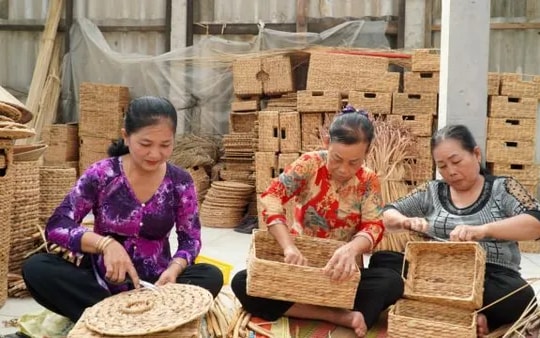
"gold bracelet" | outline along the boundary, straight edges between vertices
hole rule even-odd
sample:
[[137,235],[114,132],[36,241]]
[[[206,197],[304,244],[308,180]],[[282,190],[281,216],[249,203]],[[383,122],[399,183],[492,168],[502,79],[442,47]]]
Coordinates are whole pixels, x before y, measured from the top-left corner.
[[96,251],[101,254],[107,245],[108,246],[113,240],[114,239],[110,236],[104,236],[106,237],[102,237],[98,242],[96,246]]
[[112,237],[108,236],[107,235],[107,239],[103,242],[101,249],[101,253],[103,253],[107,246],[115,240]]
[[182,262],[175,259],[172,259],[170,263],[169,264],[170,267],[172,264],[176,264],[180,266],[182,270],[183,271],[187,266],[187,261],[186,264],[182,263]]
[[106,239],[106,237],[102,237],[100,238],[99,238],[95,245],[96,252],[99,253],[100,253],[100,247],[102,246],[102,242]]

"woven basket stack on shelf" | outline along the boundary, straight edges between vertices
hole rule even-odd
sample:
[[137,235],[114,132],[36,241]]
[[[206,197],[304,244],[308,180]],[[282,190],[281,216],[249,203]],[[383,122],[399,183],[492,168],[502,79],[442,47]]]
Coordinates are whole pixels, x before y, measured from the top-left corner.
[[232,228],[238,225],[245,214],[246,208],[251,200],[253,192],[253,186],[248,184],[230,181],[213,181],[202,204],[200,212],[200,219],[202,224],[209,227]]

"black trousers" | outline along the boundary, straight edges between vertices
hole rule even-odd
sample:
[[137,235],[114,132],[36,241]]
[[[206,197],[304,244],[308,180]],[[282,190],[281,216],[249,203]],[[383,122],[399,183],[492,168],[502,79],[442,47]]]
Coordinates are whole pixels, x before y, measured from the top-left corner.
[[[535,299],[535,293],[532,287],[529,285],[511,296],[487,308],[481,312],[486,316],[490,330],[493,330],[503,325],[512,323],[519,319],[519,318],[533,299]],[[483,298],[483,307],[488,305],[504,297],[528,283],[521,277],[519,273],[513,270],[496,265],[487,263],[486,265]],[[394,252],[381,252],[378,256],[375,264],[380,264],[386,267],[390,267],[397,271],[401,272],[404,258],[403,254]]]
[[[84,259],[78,267],[55,254],[35,254],[26,260],[22,269],[24,280],[29,291],[33,297],[39,304],[56,313],[67,317],[74,322],[78,320],[86,308],[91,306],[112,295],[106,290],[100,286],[95,277],[89,259]],[[177,283],[192,284],[209,290],[215,298],[223,286],[223,275],[218,268],[209,264],[195,264],[187,267],[177,279]]]
[[[361,281],[358,286],[354,303],[354,310],[362,313],[366,324],[370,328],[375,324],[381,314],[386,308],[394,303],[402,296],[404,284],[400,274],[392,269],[382,267],[370,268],[366,269],[361,269]],[[241,303],[245,310],[253,315],[269,321],[273,321],[284,315],[293,304],[292,302],[282,301],[250,296],[246,292],[247,271],[244,270],[237,273],[233,278],[231,285],[233,291]]]

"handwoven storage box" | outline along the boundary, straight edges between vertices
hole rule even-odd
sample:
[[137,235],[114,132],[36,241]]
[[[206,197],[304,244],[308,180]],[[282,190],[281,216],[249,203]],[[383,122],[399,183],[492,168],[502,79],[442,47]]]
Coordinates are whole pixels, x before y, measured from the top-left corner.
[[[263,73],[261,77],[264,95],[279,95],[289,93],[294,91],[294,87],[290,57],[285,55],[279,55],[262,58],[262,69]],[[264,75],[267,74],[267,77]]]
[[492,96],[496,96],[500,95],[500,89],[501,75],[498,73],[489,72],[488,75],[488,95]]
[[324,124],[324,113],[304,113],[300,115],[301,121],[301,145],[302,151],[310,151],[314,150],[321,149],[322,145],[322,142],[320,138],[320,131]]
[[40,204],[39,205],[41,222],[43,225],[59,205],[73,186],[76,180],[76,169],[63,167],[41,166],[39,170]]
[[435,93],[412,94],[408,93],[393,93],[393,105],[392,114],[397,114],[401,115],[406,114],[428,114],[437,115],[437,94]]
[[367,73],[361,74],[357,77],[351,80],[354,84],[353,90],[368,92],[382,92],[393,93],[399,91],[399,87],[401,75],[397,72],[387,72],[383,73]]
[[258,114],[258,151],[267,152],[276,152],[280,150],[279,112],[277,111],[260,111]]
[[83,174],[86,169],[92,164],[100,160],[108,157],[107,151],[109,146],[110,146],[112,141],[113,140],[99,137],[84,136],[80,138],[80,145],[79,152],[80,150],[79,170],[79,174]]
[[435,72],[439,71],[440,67],[440,50],[436,49],[417,49],[413,51],[412,60],[412,65],[411,69],[415,72]]
[[392,93],[371,92],[349,91],[348,103],[357,109],[361,109],[365,110],[371,114],[391,114],[392,97]]
[[300,151],[301,147],[301,133],[300,116],[298,112],[293,111],[289,112],[280,112],[279,115],[280,144],[280,151],[283,153],[296,153]]
[[[339,91],[345,94],[352,90],[362,90],[357,87],[358,83],[355,79],[368,77],[375,80],[380,88],[382,84],[387,84],[383,87],[388,90],[388,76],[385,81],[377,80],[377,76],[384,79],[389,65],[388,59],[384,58],[367,56],[335,53],[313,52],[310,57],[308,74],[306,88],[308,90],[322,91],[333,90]],[[363,82],[360,86],[365,87],[371,84]],[[365,91],[378,91],[380,90],[370,88]],[[400,75],[396,73],[390,76],[398,76],[398,84]]]
[[407,160],[407,165],[405,173],[403,179],[412,181],[416,181],[421,182],[431,180],[434,178],[435,166],[433,160],[430,158],[412,158]]
[[433,115],[429,114],[418,114],[412,115],[387,115],[387,120],[398,120],[402,121],[405,126],[410,129],[411,133],[416,136],[423,137],[427,137],[432,135],[433,125]]
[[405,298],[425,302],[441,304],[451,307],[455,307],[470,310],[478,309],[482,306],[486,256],[483,248],[476,242],[443,243],[439,242],[408,242],[405,252],[405,260],[409,263],[404,292]]
[[489,117],[496,117],[517,119],[518,118],[535,119],[537,113],[538,99],[534,98],[516,98],[505,96],[491,96],[489,100]]
[[6,139],[0,139],[0,155],[2,155],[5,160],[5,166],[0,169],[0,218],[2,221],[2,226],[0,226],[0,307],[4,305],[8,295],[8,284],[7,279],[10,249],[11,229],[11,216],[13,196],[14,186],[14,178],[15,174],[12,162],[13,160],[13,144],[12,140]]
[[415,141],[413,146],[412,147],[412,154],[418,158],[425,158],[432,159],[431,150],[431,136],[425,136],[423,137],[415,137]]
[[305,91],[297,91],[297,108],[298,112],[336,112],[341,110],[341,95],[339,91],[312,91],[309,90]]
[[260,58],[241,58],[236,60],[232,63],[233,83],[234,92],[237,96],[242,97],[257,95],[263,95],[262,81],[259,78],[264,75],[261,69],[262,65]]
[[535,149],[534,142],[530,141],[503,140],[489,139],[487,141],[486,158],[488,162],[504,162],[518,164],[533,164],[535,160]]
[[293,302],[349,309],[353,307],[356,292],[360,279],[360,270],[358,269],[352,278],[342,282],[336,288],[336,283],[322,271],[336,249],[346,243],[343,242],[306,236],[294,236],[295,245],[308,261],[308,266],[293,265],[284,263],[283,250],[273,236],[265,231],[255,231],[252,236],[252,242],[247,264],[247,294],[251,296],[282,300]]
[[257,193],[263,192],[267,189],[271,182],[273,178],[277,177],[278,173],[278,168],[277,157],[274,152],[255,152],[255,162],[256,184],[256,189]]
[[280,153],[278,156],[278,174],[281,174],[287,166],[291,164],[296,160],[299,158],[300,154],[298,153]]
[[540,253],[540,241],[538,240],[530,240],[528,241],[520,241],[518,242],[520,251],[522,252],[529,253]]
[[502,95],[514,97],[531,98],[540,98],[540,76],[534,76],[528,75],[507,73],[503,73],[501,76],[501,86],[500,90]]
[[442,304],[430,303],[407,299],[400,299],[390,309],[388,315],[388,338],[417,338],[421,337],[454,338],[477,338],[477,317],[476,313],[466,309],[456,308]]
[[128,87],[118,85],[91,83],[86,82],[81,84],[79,92],[79,135],[83,136],[100,137],[114,139],[121,137],[121,129],[123,126],[123,119],[130,100],[130,96]]
[[534,140],[536,136],[536,119],[504,118],[498,118],[490,117],[488,120],[488,138],[506,140],[510,139],[523,140]]
[[260,110],[260,102],[258,98],[252,99],[245,99],[237,98],[236,100],[231,103],[231,110],[234,112],[254,112]]
[[515,164],[504,162],[496,162],[494,163],[487,163],[487,165],[493,175],[500,176],[508,176],[512,177],[521,182],[524,181],[537,181],[540,176],[540,166],[533,164]]
[[78,128],[78,124],[55,124],[45,127],[42,133],[42,141],[49,146],[44,155],[44,163],[51,163],[75,161],[79,161],[79,151]]
[[404,72],[404,92],[409,93],[439,93],[439,72]]
[[240,132],[253,132],[255,125],[255,121],[257,121],[257,112],[243,112],[241,113],[231,112],[229,116],[229,133]]

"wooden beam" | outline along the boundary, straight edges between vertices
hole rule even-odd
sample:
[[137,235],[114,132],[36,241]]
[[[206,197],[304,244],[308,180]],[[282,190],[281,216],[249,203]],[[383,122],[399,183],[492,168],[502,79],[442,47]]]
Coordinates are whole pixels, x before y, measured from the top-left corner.
[[166,0],[165,11],[165,28],[166,26],[165,33],[165,51],[167,52],[171,50],[171,33],[172,11],[172,0]]
[[425,20],[424,41],[424,47],[428,48],[432,48],[433,46],[432,35],[432,28],[431,30],[433,19],[433,0],[425,0]]
[[[491,23],[490,25],[490,29],[493,30],[511,30],[540,29],[540,22],[527,22],[523,23]],[[441,30],[441,26],[439,25],[432,25],[431,27],[431,31],[439,31]]]
[[406,7],[405,0],[398,0],[398,15],[397,28],[398,26],[397,33],[397,48],[399,49],[403,49],[405,45],[405,33]]

